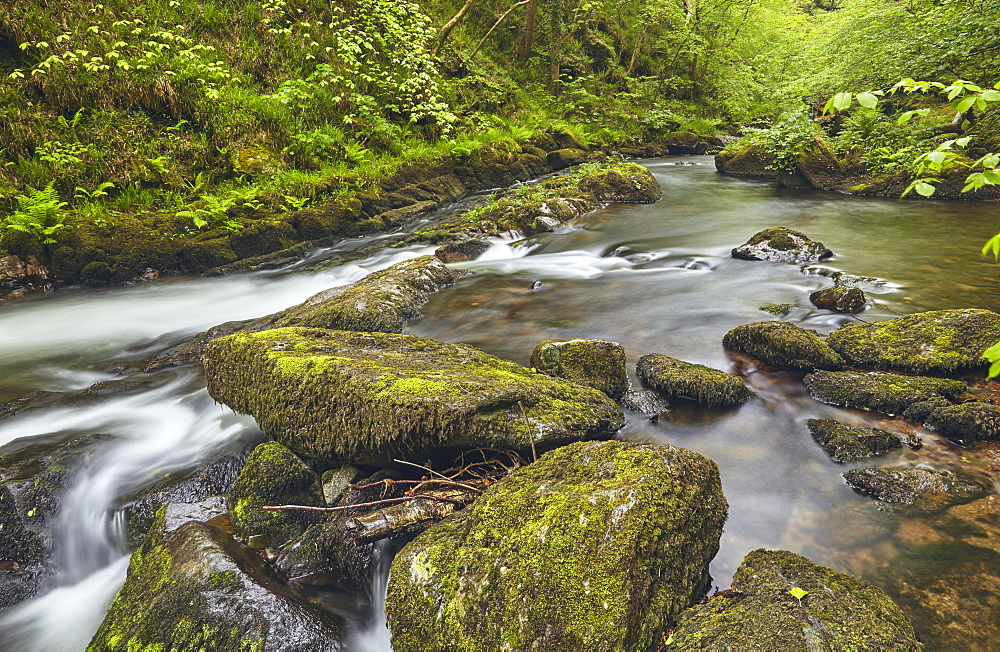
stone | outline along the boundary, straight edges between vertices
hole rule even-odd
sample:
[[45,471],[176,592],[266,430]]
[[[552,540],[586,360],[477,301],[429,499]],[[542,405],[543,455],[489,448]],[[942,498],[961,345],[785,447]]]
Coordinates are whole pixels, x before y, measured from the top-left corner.
[[657,392],[652,390],[634,390],[628,392],[623,396],[622,401],[625,407],[644,416],[653,417],[663,414],[669,410],[669,404],[667,400]]
[[833,256],[832,252],[821,243],[811,240],[803,233],[783,227],[774,227],[755,233],[745,244],[732,249],[732,257],[745,260],[796,263],[814,263]]
[[668,650],[874,650],[915,651],[923,649],[904,613],[883,591],[870,583],[832,570],[788,551],[759,549],[749,553],[735,572],[732,591],[711,597],[707,602],[685,611],[664,647]]
[[1000,406],[979,402],[969,402],[958,405],[950,405],[937,407],[926,418],[926,426],[931,429],[949,438],[972,441],[985,440],[1000,440]]
[[662,197],[662,191],[660,185],[649,171],[643,166],[633,163],[622,163],[605,169],[584,174],[578,184],[579,190],[593,194],[602,203],[654,203]]
[[239,333],[210,342],[203,355],[210,395],[241,413],[253,415],[264,432],[300,454],[339,463],[384,463],[399,457],[426,453],[438,447],[480,447],[530,450],[532,441],[542,450],[577,440],[610,437],[625,424],[622,409],[602,392],[539,373],[469,347],[412,336],[286,327],[257,333]]
[[789,315],[794,307],[793,304],[783,303],[785,304],[769,304],[759,307],[758,310],[777,316],[785,316]]
[[695,154],[701,139],[694,133],[683,131],[677,131],[666,135],[663,140],[665,145],[668,147],[669,153],[674,155]]
[[775,165],[775,156],[759,145],[747,143],[745,140],[731,145],[715,155],[715,164],[719,173],[732,176],[765,179],[776,179],[779,173]]
[[637,373],[641,380],[669,398],[684,398],[696,401],[710,408],[732,407],[745,402],[756,394],[750,391],[739,377],[702,365],[686,362],[661,354],[652,353],[642,356],[637,363]]
[[351,485],[362,473],[356,467],[349,465],[344,465],[339,467],[325,471],[322,475],[322,486],[323,494],[326,505],[334,505],[340,498],[343,494],[347,492]]
[[948,374],[984,366],[983,353],[987,348],[1000,340],[1000,314],[988,310],[964,309],[924,312],[870,324],[854,324],[843,327],[830,335],[827,341],[849,364],[883,370],[897,370],[910,373]]
[[953,400],[967,389],[965,383],[956,380],[916,376],[905,376],[882,373],[866,373],[817,371],[805,376],[804,381],[812,396],[821,401],[840,406],[882,412],[888,414],[900,414],[911,404],[939,397]]
[[490,246],[488,242],[478,239],[470,239],[462,241],[448,244],[435,250],[434,255],[437,259],[445,263],[465,262],[475,260],[488,250]]
[[810,294],[810,301],[818,308],[843,313],[860,313],[867,307],[867,299],[863,291],[856,287],[835,286],[816,291]]
[[344,330],[400,333],[407,320],[419,316],[419,310],[430,295],[454,282],[457,275],[432,256],[424,256],[399,263],[379,272],[375,272],[352,284],[323,291],[311,297],[302,303],[278,314],[274,322],[274,326],[303,326]]
[[851,426],[833,420],[809,419],[807,425],[813,437],[836,462],[848,462],[882,455],[902,446],[900,439],[888,432],[879,429]]
[[843,359],[815,334],[790,323],[774,321],[749,324],[737,327],[727,333],[723,339],[723,345],[727,348],[745,353],[771,365],[784,368],[808,370],[816,369],[835,370],[843,367]]
[[271,441],[258,445],[251,454],[230,490],[228,504],[235,535],[256,548],[276,547],[301,534],[307,526],[318,520],[313,513],[300,510],[264,510],[259,507],[291,504],[321,507],[324,503],[319,478],[315,472],[284,445]]
[[930,415],[937,409],[954,405],[951,401],[943,397],[933,397],[925,401],[919,401],[908,406],[902,413],[902,417],[907,420],[923,424]]
[[552,168],[557,170],[562,169],[583,163],[587,160],[587,152],[581,149],[573,148],[564,148],[549,152],[546,156],[546,161]]
[[482,650],[643,650],[653,648],[667,625],[708,587],[707,565],[716,552],[727,509],[715,463],[683,448],[613,442],[580,442],[554,450],[492,485],[472,505],[426,530],[398,553],[391,568],[385,608],[396,652],[435,649]]
[[600,390],[612,398],[620,399],[629,388],[629,382],[626,369],[626,357],[624,348],[619,343],[590,339],[571,339],[565,340],[551,339],[538,343],[531,356],[531,365],[541,372]]
[[951,506],[965,503],[984,497],[988,492],[988,480],[967,473],[916,467],[881,466],[864,469],[854,469],[843,474],[849,486],[884,503],[890,504],[918,514],[932,514]]
[[132,555],[126,580],[87,649],[114,652],[141,649],[189,650],[342,650],[346,624],[341,617],[299,597],[273,574],[254,551],[240,544],[224,532],[204,523],[188,522],[159,540],[151,540]]

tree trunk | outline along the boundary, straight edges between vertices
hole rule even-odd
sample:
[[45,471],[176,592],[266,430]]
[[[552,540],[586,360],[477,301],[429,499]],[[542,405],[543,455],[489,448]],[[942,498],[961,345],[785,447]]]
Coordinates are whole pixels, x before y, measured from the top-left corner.
[[524,37],[518,57],[518,61],[525,62],[530,56],[533,44],[537,9],[537,0],[530,0],[527,5],[526,9],[524,33]]
[[431,57],[436,57],[440,49],[443,45],[450,33],[466,14],[475,0],[467,0],[453,18],[446,23],[441,29],[438,40],[431,52]]

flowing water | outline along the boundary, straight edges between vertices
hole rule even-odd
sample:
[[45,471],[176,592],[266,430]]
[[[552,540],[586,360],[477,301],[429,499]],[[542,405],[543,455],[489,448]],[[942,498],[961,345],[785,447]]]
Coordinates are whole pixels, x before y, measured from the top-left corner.
[[[979,246],[997,227],[1000,207],[990,204],[897,201],[778,189],[771,184],[717,176],[709,157],[645,161],[663,186],[664,200],[652,205],[611,207],[587,218],[582,225],[513,245],[499,242],[479,261],[455,265],[476,272],[433,298],[408,332],[465,344],[526,364],[534,345],[546,338],[593,337],[623,343],[631,363],[645,353],[658,352],[744,374],[760,397],[738,409],[714,414],[680,407],[656,424],[631,414],[623,439],[677,444],[706,454],[719,464],[731,514],[712,571],[716,584],[726,587],[744,554],[757,546],[786,548],[834,568],[867,577],[892,591],[899,578],[891,574],[911,548],[931,542],[961,556],[969,531],[928,520],[897,520],[846,488],[839,474],[853,465],[833,464],[807,433],[805,419],[819,417],[916,432],[926,443],[920,451],[903,450],[879,459],[952,468],[985,466],[979,456],[905,424],[820,404],[807,397],[797,375],[760,369],[723,351],[721,337],[736,325],[773,318],[758,307],[781,302],[794,305],[786,320],[826,333],[852,318],[812,309],[807,294],[832,284],[825,275],[834,270],[879,278],[866,286],[875,304],[860,316],[867,320],[932,309],[974,307],[1000,309],[996,266],[979,258]],[[253,421],[212,403],[195,369],[165,370],[143,385],[120,394],[81,394],[70,401],[32,408],[0,422],[0,447],[22,446],[32,438],[97,433],[108,435],[71,487],[56,522],[55,588],[0,615],[0,647],[7,650],[83,650],[124,577],[127,562],[121,524],[122,497],[169,472],[188,468],[256,430]],[[217,323],[263,315],[297,303],[319,290],[351,281],[429,249],[388,249],[370,258],[322,272],[171,281],[117,290],[67,292],[0,307],[0,402],[32,392],[71,393],[117,376],[115,363],[145,353],[155,353]],[[833,261],[806,267],[730,259],[729,250],[763,228],[784,225],[803,231],[837,252]],[[377,619],[353,634],[351,649],[370,651],[389,649],[383,620]],[[372,601],[379,612],[391,549],[378,547]],[[917,621],[925,617],[920,596],[897,590],[895,596]]]

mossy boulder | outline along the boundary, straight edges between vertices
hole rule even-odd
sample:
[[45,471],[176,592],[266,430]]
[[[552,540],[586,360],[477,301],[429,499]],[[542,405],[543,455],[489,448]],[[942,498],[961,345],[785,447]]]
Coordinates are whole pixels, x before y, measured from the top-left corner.
[[707,565],[717,551],[727,507],[715,462],[682,448],[614,442],[583,442],[556,449],[490,487],[468,508],[430,528],[405,547],[392,563],[386,606],[395,651],[418,650],[646,650],[656,643],[666,625],[708,588]]
[[621,398],[630,387],[626,369],[626,359],[625,350],[620,344],[603,340],[585,339],[570,339],[566,340],[550,339],[539,343],[531,354],[531,365],[541,372],[600,390],[609,396],[616,399]]
[[670,398],[685,398],[701,403],[710,408],[732,407],[743,403],[755,395],[739,377],[707,366],[686,362],[661,354],[652,353],[642,356],[637,362],[637,373],[641,380]]
[[583,163],[587,160],[587,152],[581,149],[571,148],[563,148],[548,153],[546,157],[547,163],[554,169],[558,170]]
[[698,146],[701,141],[698,135],[691,132],[683,131],[676,131],[666,135],[663,140],[664,144],[668,147],[669,153],[676,155],[693,154],[697,153]]
[[854,469],[842,474],[850,487],[880,501],[917,514],[932,514],[943,510],[950,506],[966,503],[984,497],[989,491],[989,480],[968,473],[917,467],[880,466],[866,469]]
[[925,401],[914,402],[901,413],[904,419],[922,424],[933,412],[939,408],[952,406],[954,403],[946,398],[938,396],[939,397],[933,397]]
[[407,335],[364,333],[301,328],[283,328],[254,333],[239,333],[210,342],[203,355],[210,395],[241,413],[253,415],[264,432],[303,455],[337,461],[385,460],[447,446],[476,446],[529,449],[532,441],[544,449],[577,440],[610,437],[625,423],[621,408],[602,392],[539,373],[468,347]]
[[758,310],[777,316],[786,316],[790,314],[795,306],[792,304],[785,303],[783,304],[769,304],[759,307]]
[[744,244],[732,250],[732,257],[745,260],[793,263],[813,263],[833,256],[833,252],[821,243],[812,240],[803,233],[783,227],[774,227],[756,233]]
[[284,445],[271,441],[258,445],[251,454],[229,492],[228,507],[235,534],[254,548],[276,547],[297,536],[316,519],[307,512],[299,510],[264,510],[260,507],[291,504],[314,506],[325,506],[320,480],[315,472]]
[[664,647],[669,650],[759,650],[806,651],[871,650],[914,651],[923,649],[902,610],[882,590],[867,582],[813,563],[804,557],[787,551],[758,549],[748,554],[734,574],[733,587],[737,593],[718,595],[684,613]]
[[882,373],[866,373],[818,371],[806,376],[804,381],[811,395],[818,400],[840,406],[882,412],[888,414],[901,414],[909,405],[939,396],[952,400],[968,389],[964,382],[955,380],[916,376],[905,376]]
[[775,157],[761,146],[742,141],[728,147],[715,155],[715,166],[720,173],[733,176],[766,179],[777,179],[779,172],[774,166]]
[[950,438],[972,441],[981,440],[1000,440],[1000,406],[979,402],[971,402],[958,405],[939,406],[926,417],[926,426],[931,429]]
[[918,373],[946,374],[984,366],[983,352],[990,346],[1000,340],[1000,314],[988,310],[972,309],[924,312],[871,324],[855,324],[843,327],[829,336],[828,343],[843,356],[849,364],[873,368]]
[[587,173],[580,178],[578,185],[579,189],[592,194],[600,201],[606,203],[653,203],[662,197],[662,188],[647,168],[634,163],[623,163],[599,172]]
[[471,261],[476,259],[489,249],[490,244],[484,240],[478,239],[469,239],[458,242],[447,244],[435,250],[434,256],[444,263],[450,263]]
[[107,615],[88,647],[90,652],[110,652],[140,650],[235,650],[246,651],[341,650],[345,629],[343,619],[298,597],[269,570],[254,551],[240,544],[222,531],[204,523],[191,521],[156,542],[152,540],[133,554],[125,583],[110,607]]
[[815,369],[835,370],[843,367],[843,359],[821,339],[813,333],[788,322],[768,321],[739,326],[727,333],[723,339],[723,345],[727,348],[748,354],[768,364],[785,368],[810,370]]
[[844,313],[858,313],[863,311],[867,304],[867,299],[864,293],[860,288],[852,287],[836,286],[815,291],[808,296],[812,304],[821,309]]
[[899,438],[888,432],[878,429],[852,426],[832,420],[808,419],[807,425],[813,437],[836,462],[847,462],[882,455],[900,447],[901,443]]
[[457,275],[432,256],[423,256],[399,263],[379,272],[375,272],[352,284],[323,291],[278,315],[274,322],[277,327],[302,326],[340,330],[400,333],[407,320],[417,317],[429,295],[453,283]]
[[622,403],[627,409],[647,417],[654,418],[669,411],[669,402],[659,393],[653,390],[646,389],[642,390],[633,390],[626,393],[622,398]]

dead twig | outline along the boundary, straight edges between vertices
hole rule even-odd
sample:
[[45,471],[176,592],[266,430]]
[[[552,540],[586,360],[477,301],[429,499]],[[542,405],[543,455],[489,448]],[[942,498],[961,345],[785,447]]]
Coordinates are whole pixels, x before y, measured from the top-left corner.
[[349,510],[356,508],[376,506],[391,504],[413,500],[422,499],[466,505],[467,501],[423,494],[417,494],[415,495],[406,496],[395,498],[390,498],[374,501],[343,506],[325,507],[321,507],[298,505],[262,506],[260,509],[272,511],[283,510],[295,510],[319,512],[332,512]]
[[531,425],[522,402],[518,400],[518,405],[526,424],[530,441],[533,461],[537,461],[537,452],[535,446],[534,438]]

